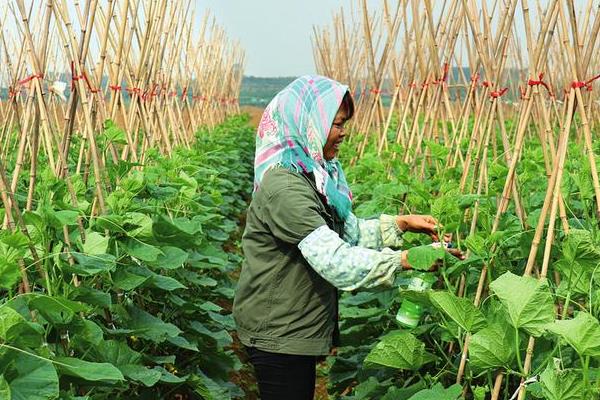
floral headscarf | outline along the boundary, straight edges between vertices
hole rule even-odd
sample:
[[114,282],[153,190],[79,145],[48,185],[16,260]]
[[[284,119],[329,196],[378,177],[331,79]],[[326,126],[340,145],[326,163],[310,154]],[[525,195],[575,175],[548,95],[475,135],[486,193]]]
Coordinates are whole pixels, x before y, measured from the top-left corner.
[[352,196],[341,166],[337,158],[328,161],[324,159],[323,149],[336,114],[348,87],[326,77],[306,75],[298,78],[277,94],[265,109],[257,131],[256,143],[254,191],[258,190],[265,173],[274,166],[281,166],[290,170],[313,173],[317,189],[327,200],[327,202],[344,221],[351,211]]

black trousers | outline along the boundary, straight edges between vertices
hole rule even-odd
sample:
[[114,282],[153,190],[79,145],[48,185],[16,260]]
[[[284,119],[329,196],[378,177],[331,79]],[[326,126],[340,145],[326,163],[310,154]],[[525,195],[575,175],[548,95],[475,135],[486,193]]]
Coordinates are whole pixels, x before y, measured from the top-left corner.
[[261,400],[313,400],[315,391],[316,369],[316,356],[311,356],[280,354],[263,351],[253,347],[245,347],[250,361],[254,368],[258,384]]

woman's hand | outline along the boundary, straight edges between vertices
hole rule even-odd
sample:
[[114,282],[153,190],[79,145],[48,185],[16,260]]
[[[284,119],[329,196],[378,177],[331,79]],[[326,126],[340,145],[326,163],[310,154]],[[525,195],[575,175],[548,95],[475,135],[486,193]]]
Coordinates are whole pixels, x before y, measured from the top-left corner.
[[437,230],[439,225],[436,219],[429,215],[401,215],[396,218],[396,222],[398,226],[402,231],[406,232],[423,233],[427,234],[435,241],[439,241]]

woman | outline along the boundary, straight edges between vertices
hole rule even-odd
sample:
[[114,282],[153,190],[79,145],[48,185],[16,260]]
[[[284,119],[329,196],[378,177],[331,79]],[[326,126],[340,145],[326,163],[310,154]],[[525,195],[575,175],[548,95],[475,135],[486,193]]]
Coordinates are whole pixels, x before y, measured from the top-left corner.
[[434,218],[420,215],[395,216],[381,215],[379,219],[361,220],[351,213],[351,195],[341,166],[336,157],[345,135],[344,125],[354,114],[354,105],[347,86],[321,76],[303,76],[294,81],[274,98],[264,111],[258,130],[256,141],[254,196],[247,213],[246,227],[242,240],[246,260],[243,267],[236,292],[233,311],[241,342],[246,346],[250,361],[254,367],[262,400],[312,399],[314,394],[316,359],[327,354],[338,342],[337,310],[339,289],[345,291],[391,284],[397,271],[410,267],[405,252],[389,249],[400,246],[402,231],[427,233],[437,240]]

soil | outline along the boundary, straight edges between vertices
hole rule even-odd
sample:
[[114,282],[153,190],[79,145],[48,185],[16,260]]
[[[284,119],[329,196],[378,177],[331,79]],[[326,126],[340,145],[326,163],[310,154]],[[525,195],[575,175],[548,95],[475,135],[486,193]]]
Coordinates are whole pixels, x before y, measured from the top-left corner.
[[251,118],[250,122],[252,126],[258,127],[264,108],[255,106],[242,106],[241,108],[241,112],[243,113],[247,113],[249,114]]

